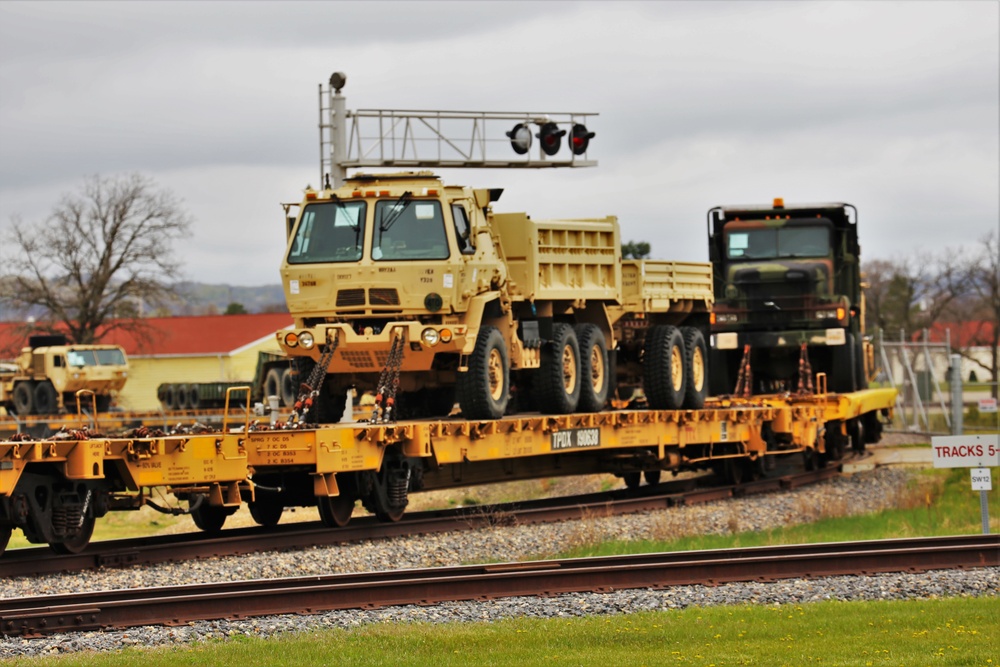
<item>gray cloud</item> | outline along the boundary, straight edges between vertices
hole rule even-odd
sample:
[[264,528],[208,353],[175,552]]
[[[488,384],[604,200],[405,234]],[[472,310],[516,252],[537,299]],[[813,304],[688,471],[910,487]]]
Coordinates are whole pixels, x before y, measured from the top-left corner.
[[317,85],[335,68],[348,72],[348,108],[599,111],[592,153],[602,164],[596,170],[457,172],[445,174],[452,181],[507,187],[501,208],[554,217],[619,214],[625,237],[650,240],[658,257],[705,259],[704,212],[715,204],[760,202],[781,195],[789,201],[847,200],[860,208],[866,255],[883,257],[931,245],[971,243],[998,223],[1000,51],[998,4],[977,2],[871,3],[849,2],[436,3],[272,2],[0,3],[0,235],[14,212],[40,221],[58,198],[87,174],[143,170],[184,198],[198,222],[184,255],[191,278],[251,284],[275,281],[283,227],[277,202],[296,199],[304,184],[318,181]]

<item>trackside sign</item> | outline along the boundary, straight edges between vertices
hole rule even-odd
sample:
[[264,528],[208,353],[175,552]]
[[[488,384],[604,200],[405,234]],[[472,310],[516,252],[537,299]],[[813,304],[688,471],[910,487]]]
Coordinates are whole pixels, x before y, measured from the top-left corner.
[[956,468],[960,467],[979,468],[1000,467],[1000,434],[979,434],[973,435],[938,437],[932,437],[933,467],[938,468]]

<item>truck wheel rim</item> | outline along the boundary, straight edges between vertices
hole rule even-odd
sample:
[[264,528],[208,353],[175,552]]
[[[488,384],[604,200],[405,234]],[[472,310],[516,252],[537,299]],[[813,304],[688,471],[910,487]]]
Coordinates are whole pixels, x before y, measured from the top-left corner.
[[495,401],[501,400],[503,393],[503,360],[499,350],[494,348],[490,352],[488,363],[488,379],[490,396]]
[[600,391],[603,386],[605,372],[603,360],[603,356],[599,347],[595,346],[591,348],[590,360],[591,378],[591,383],[595,393]]
[[575,356],[571,347],[567,345],[563,349],[562,360],[563,382],[564,389],[567,394],[572,394],[575,390],[577,378],[577,366]]
[[676,346],[671,349],[671,377],[673,386],[675,390],[679,390],[683,384],[683,360],[681,350]]
[[704,358],[700,348],[696,348],[693,352],[692,359],[692,377],[690,378],[694,385],[695,391],[700,391],[702,388],[704,383],[705,369]]

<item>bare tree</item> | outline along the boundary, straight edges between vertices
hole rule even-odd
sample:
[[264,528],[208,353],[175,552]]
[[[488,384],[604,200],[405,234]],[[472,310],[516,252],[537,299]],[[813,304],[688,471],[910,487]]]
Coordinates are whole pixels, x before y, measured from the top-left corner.
[[973,300],[974,309],[971,314],[979,324],[980,328],[976,333],[982,342],[986,342],[991,349],[989,368],[977,359],[961,351],[959,353],[990,372],[993,378],[992,397],[998,398],[1000,356],[1000,236],[994,230],[980,239],[979,250],[970,257],[967,267],[969,278],[968,282]]
[[894,337],[901,331],[906,335],[910,335],[937,322],[954,317],[960,312],[963,295],[967,293],[969,278],[965,261],[957,250],[947,248],[936,254],[926,253],[892,261],[880,260],[866,261],[864,265],[866,308],[866,327],[870,332],[880,328],[888,335]]
[[31,225],[16,218],[4,261],[12,289],[5,297],[15,307],[44,311],[49,327],[63,329],[76,343],[90,343],[114,328],[142,331],[141,310],[146,305],[154,307],[172,296],[171,283],[178,277],[179,269],[171,250],[172,242],[188,233],[191,221],[172,192],[157,188],[151,178],[136,173],[114,177],[88,177],[78,192],[64,195],[45,222]]

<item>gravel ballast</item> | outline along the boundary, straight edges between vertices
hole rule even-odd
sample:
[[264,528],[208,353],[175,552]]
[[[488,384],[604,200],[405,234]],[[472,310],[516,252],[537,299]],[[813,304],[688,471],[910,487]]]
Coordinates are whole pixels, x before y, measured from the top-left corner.
[[[71,574],[18,579],[0,579],[0,596],[5,598],[99,590],[424,567],[487,561],[506,561],[542,557],[576,544],[609,539],[663,538],[682,533],[724,533],[758,530],[796,523],[828,513],[867,513],[893,506],[910,477],[906,469],[882,468],[786,492],[627,516],[594,518],[539,526],[498,526],[473,531],[408,537],[291,551]],[[230,621],[198,622],[179,627],[145,627],[114,631],[63,634],[36,639],[0,638],[0,657],[43,655],[86,650],[105,651],[134,646],[172,645],[244,635],[266,637],[285,632],[350,627],[379,622],[478,622],[513,617],[572,617],[727,604],[789,604],[823,600],[878,600],[962,596],[997,596],[1000,589],[1000,567],[984,569],[837,577],[767,583],[738,583],[715,586],[682,586],[661,590],[633,590],[596,594],[569,594],[546,598],[525,598],[338,611],[310,616],[293,615]]]

